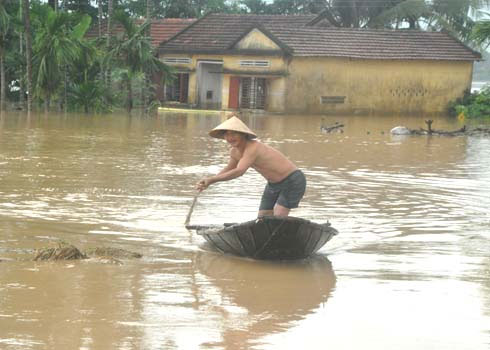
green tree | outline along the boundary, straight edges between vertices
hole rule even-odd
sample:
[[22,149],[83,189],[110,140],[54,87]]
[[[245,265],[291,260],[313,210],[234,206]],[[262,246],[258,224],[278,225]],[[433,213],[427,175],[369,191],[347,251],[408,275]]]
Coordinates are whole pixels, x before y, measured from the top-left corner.
[[[482,46],[483,48],[487,48],[490,44],[490,19],[488,18],[487,18],[477,21],[473,29],[473,31],[471,37],[476,43],[478,45]],[[481,12],[486,15],[488,17],[490,17],[490,13],[483,11]]]
[[83,16],[81,21],[73,27],[73,22],[74,16],[66,12],[56,12],[49,7],[45,6],[40,8],[41,12],[38,18],[38,25],[33,47],[34,55],[34,60],[37,69],[36,74],[36,94],[44,99],[45,105],[45,109],[49,110],[50,103],[52,98],[60,87],[65,73],[64,69],[77,59],[81,51],[81,41],[90,24],[91,20],[88,15]]
[[374,1],[364,0],[325,0],[325,8],[324,13],[333,25],[341,27],[391,28],[402,28],[438,30],[444,29],[449,31],[464,41],[468,41],[474,23],[472,16],[475,10],[489,4],[489,0],[378,0]]
[[153,50],[150,38],[146,35],[149,21],[145,21],[142,25],[137,25],[127,14],[120,10],[115,12],[114,18],[123,26],[124,31],[116,35],[115,43],[106,60],[106,64],[111,64],[111,62],[117,62],[120,69],[122,79],[127,88],[127,95],[126,106],[129,113],[133,107],[133,97],[132,80],[141,76],[143,72],[153,73],[158,72],[163,72],[167,75],[171,74],[170,69],[164,64],[153,54]]

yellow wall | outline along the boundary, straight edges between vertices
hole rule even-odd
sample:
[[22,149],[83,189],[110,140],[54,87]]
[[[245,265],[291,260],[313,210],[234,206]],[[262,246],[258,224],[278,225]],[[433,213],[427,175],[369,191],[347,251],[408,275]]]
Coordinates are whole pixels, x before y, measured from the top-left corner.
[[[463,95],[464,90],[470,88],[471,84],[473,62],[453,61],[368,60],[329,58],[302,58],[294,57],[289,67],[289,78],[287,82],[286,111],[291,112],[316,113],[334,114],[339,113],[356,113],[360,114],[379,113],[400,113],[405,114],[428,113],[439,113],[445,111],[449,102]],[[321,96],[345,96],[344,104],[321,104]]]
[[[449,102],[463,95],[464,90],[470,88],[471,84],[473,62],[469,61],[371,60],[319,57],[293,57],[290,62],[280,56],[199,55],[175,55],[170,54],[159,57],[191,57],[192,64],[175,66],[193,70],[189,76],[189,104],[197,104],[197,60],[222,60],[224,70],[252,72],[259,76],[261,71],[278,72],[287,72],[288,76],[271,76],[263,75],[267,80],[267,90],[268,96],[266,110],[273,112],[328,114],[344,113],[349,114],[392,113],[407,114],[445,112]],[[222,89],[222,109],[228,109],[229,87],[230,76],[239,74],[223,74]],[[270,68],[240,67],[240,60],[270,60]],[[345,96],[344,104],[321,103],[321,96]],[[260,39],[263,34],[252,31],[249,35]],[[248,35],[237,44],[244,45],[248,42]],[[263,45],[270,45],[270,41],[266,36]]]
[[[280,77],[264,75],[260,75],[261,72],[286,72],[287,66],[282,56],[256,56],[248,55],[244,56],[238,55],[203,55],[197,54],[193,55],[173,54],[167,54],[165,55],[160,55],[160,59],[167,57],[184,57],[191,58],[191,63],[186,65],[181,64],[177,65],[170,65],[176,69],[183,69],[192,70],[189,74],[189,79],[188,102],[192,105],[197,103],[197,98],[198,94],[197,87],[198,81],[197,77],[198,71],[197,69],[199,61],[207,60],[214,61],[223,61],[223,70],[229,70],[245,73],[241,76],[261,76],[269,79],[268,88],[269,99],[268,100],[268,111],[284,111],[285,85],[285,81],[284,77]],[[229,91],[229,84],[231,75],[240,76],[240,73],[235,73],[231,74],[223,74],[222,89],[222,109],[228,109]],[[264,67],[244,67],[240,66],[240,60],[266,60],[270,62],[270,66],[266,68]],[[271,41],[267,37],[263,45],[268,45],[267,40]]]

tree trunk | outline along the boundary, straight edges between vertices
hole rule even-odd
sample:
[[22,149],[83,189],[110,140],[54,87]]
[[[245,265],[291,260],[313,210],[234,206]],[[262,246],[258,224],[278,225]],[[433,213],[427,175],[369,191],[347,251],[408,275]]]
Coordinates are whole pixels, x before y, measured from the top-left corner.
[[6,91],[5,80],[6,82],[5,75],[4,54],[4,49],[0,48],[0,111],[5,111],[6,107]]
[[[150,77],[149,73],[145,70],[143,79],[144,79],[142,86],[142,97],[143,109],[145,113],[148,112],[148,108],[149,102],[152,100],[150,83],[151,85]],[[147,28],[147,36],[151,39],[151,26],[153,6],[152,1],[154,0],[146,0],[146,18],[149,22],[149,26]]]
[[48,4],[53,10],[57,12],[58,10],[58,0],[48,0]]
[[28,92],[27,101],[27,109],[29,115],[32,110],[32,99],[33,95],[32,82],[32,43],[30,23],[30,4],[29,0],[23,0],[24,14],[24,21],[26,40],[26,57],[27,79],[27,94]]
[[[111,48],[111,39],[112,27],[113,5],[113,1],[116,1],[114,0],[108,0],[108,8],[107,29],[107,40],[106,44],[107,48],[107,52],[110,52]],[[106,73],[106,83],[108,91],[111,91],[111,67],[109,62]]]
[[68,71],[68,66],[65,66],[64,69],[64,86],[63,97],[62,110],[66,112],[68,109],[68,86],[69,82]]
[[102,0],[97,0],[98,8],[98,37],[100,38],[102,35]]
[[[25,107],[25,98],[24,77],[24,67],[21,66],[21,72],[19,80],[19,109],[20,107],[23,111]],[[21,31],[19,34],[19,50],[21,57],[24,53],[24,45],[23,34]]]
[[133,105],[133,97],[132,88],[131,79],[129,76],[127,79],[127,88],[128,92],[127,101],[127,109],[128,113],[130,113],[132,109]]

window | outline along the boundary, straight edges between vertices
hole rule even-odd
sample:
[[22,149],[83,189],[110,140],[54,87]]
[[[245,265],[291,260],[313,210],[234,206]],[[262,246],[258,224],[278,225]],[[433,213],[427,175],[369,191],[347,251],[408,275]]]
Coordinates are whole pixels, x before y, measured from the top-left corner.
[[166,101],[172,101],[176,102],[187,103],[188,94],[188,90],[189,74],[187,73],[177,73],[175,79],[165,84],[165,97]]
[[270,67],[270,61],[264,60],[240,60],[240,66],[245,67]]
[[180,57],[165,57],[164,59],[163,57],[163,62],[167,64],[189,64],[191,63],[191,59],[190,58]]
[[240,83],[240,107],[250,109],[265,109],[266,99],[266,78],[248,77],[246,78],[241,78]]
[[345,101],[346,96],[321,96],[320,101],[321,99],[321,104],[343,104]]

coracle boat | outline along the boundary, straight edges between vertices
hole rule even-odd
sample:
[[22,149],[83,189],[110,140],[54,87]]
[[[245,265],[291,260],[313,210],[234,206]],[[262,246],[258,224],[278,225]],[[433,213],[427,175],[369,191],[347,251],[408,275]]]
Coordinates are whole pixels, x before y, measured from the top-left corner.
[[190,229],[196,229],[197,233],[205,238],[213,247],[222,252],[244,257],[257,259],[278,260],[304,259],[316,252],[338,232],[335,228],[331,227],[329,223],[321,224],[315,223],[305,219],[293,217],[266,216],[258,219],[237,224],[228,224],[217,226],[189,226]]

